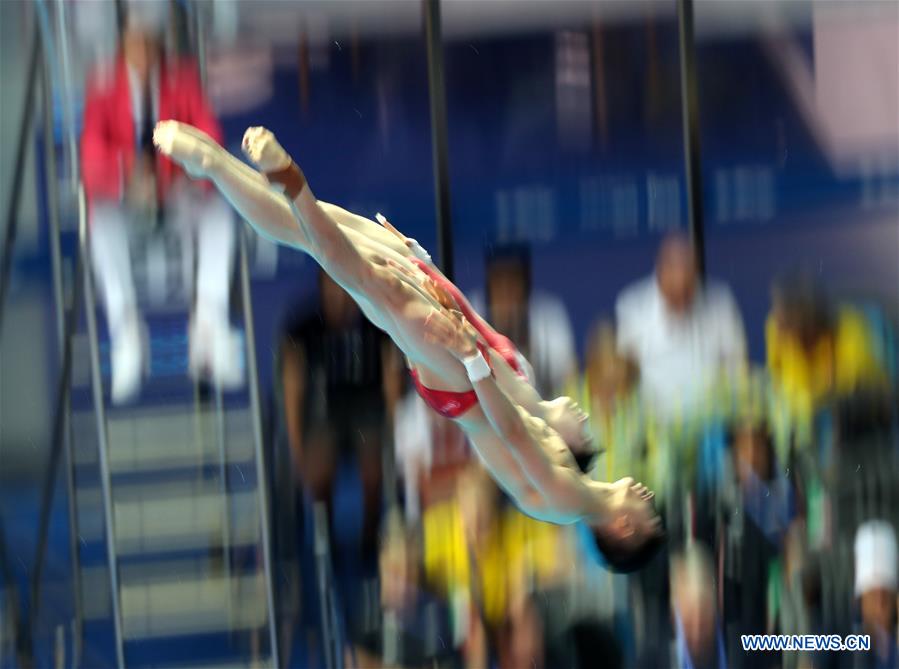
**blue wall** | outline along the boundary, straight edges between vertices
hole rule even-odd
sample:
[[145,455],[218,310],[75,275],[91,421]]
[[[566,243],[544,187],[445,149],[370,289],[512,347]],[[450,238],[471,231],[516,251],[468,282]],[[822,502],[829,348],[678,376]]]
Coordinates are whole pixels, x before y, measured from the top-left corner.
[[[606,30],[604,37],[607,134],[594,129],[591,138],[572,149],[558,139],[555,36],[543,34],[453,42],[446,46],[446,78],[456,281],[466,290],[482,287],[484,246],[498,240],[528,238],[535,245],[535,285],[560,295],[569,307],[580,342],[595,317],[611,313],[616,293],[629,282],[649,272],[660,234],[686,224],[676,26],[672,20],[656,23],[651,43],[644,25]],[[837,179],[803,123],[776,72],[753,39],[702,43],[698,55],[701,109],[707,265],[711,274],[730,282],[744,312],[752,357],[763,359],[762,322],[767,311],[769,283],[778,272],[801,263],[816,270],[828,281],[896,302],[899,275],[882,250],[899,242],[894,205],[862,207],[864,183]],[[425,48],[419,39],[360,44],[356,70],[350,48],[331,47],[329,69],[311,74],[309,106],[301,112],[296,69],[278,70],[276,99],[240,118],[225,119],[229,136],[237,142],[247,124],[270,125],[302,164],[318,195],[370,216],[379,210],[433,250],[436,246]],[[309,264],[284,257],[294,252],[281,250],[280,262],[288,261],[272,284],[257,292],[257,319],[263,332],[272,332],[287,296],[309,293],[314,283]]]

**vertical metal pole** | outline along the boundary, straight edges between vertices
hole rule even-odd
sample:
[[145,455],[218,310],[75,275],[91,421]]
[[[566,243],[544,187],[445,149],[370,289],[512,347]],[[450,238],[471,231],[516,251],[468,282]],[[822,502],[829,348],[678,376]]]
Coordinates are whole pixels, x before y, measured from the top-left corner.
[[693,0],[677,0],[679,33],[680,73],[685,168],[688,214],[691,238],[694,246],[700,278],[705,276],[703,193],[701,167],[700,119],[695,57],[694,16],[693,12],[694,6]]
[[5,211],[3,239],[0,243],[0,328],[1,330],[6,311],[2,308],[5,303],[5,298],[11,278],[11,271],[15,241],[17,235],[19,204],[21,199],[22,185],[25,169],[26,152],[34,101],[40,45],[39,29],[35,26],[28,70],[26,88],[15,158],[13,165],[13,178],[9,201]]
[[444,59],[439,0],[423,0],[424,8],[427,53],[433,163],[435,190],[436,219],[438,240],[438,260],[444,274],[449,278],[453,279],[453,249],[450,188],[448,168],[448,148],[444,69]]
[[338,665],[336,656],[339,646],[334,642],[336,631],[332,625],[333,619],[331,613],[331,595],[333,585],[330,578],[330,558],[328,542],[328,518],[325,505],[321,502],[316,502],[313,507],[313,527],[315,560],[319,595],[319,599],[323,644],[325,652],[325,669],[336,669]]
[[[215,420],[216,438],[218,449],[220,487],[223,501],[222,508],[222,537],[223,551],[222,555],[226,582],[231,584],[232,569],[231,560],[231,540],[230,523],[231,513],[230,506],[231,502],[228,489],[228,467],[226,434],[222,390],[219,384],[215,386]],[[234,592],[230,587],[227,602],[227,608],[229,624],[233,627],[233,606]]]
[[204,3],[193,3],[193,12],[189,12],[193,19],[198,65],[200,72],[201,81],[205,86],[207,79],[207,64],[205,50],[206,33],[205,26],[205,21],[207,16]]
[[46,207],[49,225],[49,242],[51,254],[54,306],[57,317],[57,343],[62,349],[64,334],[64,305],[62,281],[62,266],[59,233],[59,201],[56,186],[58,182],[55,148],[52,81],[47,54],[43,51],[41,68],[43,103],[44,177],[46,185]]
[[[52,79],[45,49],[41,69],[43,82],[44,122],[43,128],[46,205],[48,214],[54,300],[57,324],[57,336],[60,355],[64,356],[65,316],[60,238],[59,203],[57,188],[57,170],[53,113]],[[60,408],[63,413],[62,437],[64,441],[66,460],[66,481],[68,500],[69,532],[69,545],[72,564],[73,582],[73,599],[75,616],[73,630],[73,667],[80,664],[82,638],[83,616],[79,545],[79,531],[75,477],[75,463],[71,427],[69,394],[65,392],[65,406]],[[78,309],[74,303],[72,309]]]
[[57,32],[60,40],[60,47],[58,53],[62,73],[61,84],[63,99],[64,123],[66,130],[71,183],[80,184],[78,156],[78,144],[75,130],[74,105],[72,94],[72,82],[71,59],[68,42],[68,29],[66,15],[66,7],[68,3],[64,0],[57,0],[56,5]]
[[246,336],[247,370],[250,393],[256,463],[258,507],[259,507],[268,616],[269,623],[271,666],[280,667],[273,589],[273,573],[269,525],[269,505],[266,460],[263,446],[260,395],[258,383],[253,314],[250,290],[246,243],[246,230],[243,226],[238,235],[239,245],[239,267],[244,324]]
[[41,496],[34,564],[31,576],[32,588],[31,600],[32,604],[31,610],[32,626],[36,628],[40,610],[43,567],[45,562],[56,477],[65,439],[64,430],[66,426],[66,409],[69,405],[69,396],[71,381],[72,355],[72,337],[78,317],[81,300],[81,285],[84,268],[83,257],[79,256],[76,263],[75,276],[70,307],[66,315],[66,334],[62,355],[62,368],[57,388],[52,432],[51,449],[45,470],[45,475]]
[[78,198],[80,252],[84,262],[84,281],[86,317],[87,321],[93,396],[97,425],[99,460],[105,524],[105,536],[110,574],[110,585],[117,667],[124,668],[123,640],[116,538],[111,477],[108,453],[108,437],[100,365],[95,304],[90,257],[90,247],[88,236],[85,194],[83,187],[79,185]]
[[[32,669],[34,665],[34,649],[32,639],[32,626],[26,621],[27,615],[24,610],[23,601],[18,588],[18,582],[10,564],[8,547],[3,522],[4,514],[0,512],[0,576],[5,584],[6,603],[0,602],[0,612],[7,612],[9,623],[12,629],[11,645],[15,659],[21,669]],[[4,629],[0,626],[0,660],[3,660],[3,637]]]
[[[222,388],[217,384],[214,389],[215,397],[215,424],[219,461],[220,483],[223,501],[222,537],[223,547],[223,560],[226,582],[230,584],[227,604],[229,624],[234,625],[234,593],[232,580],[231,541],[231,502],[228,489],[228,462]],[[205,45],[205,22],[206,16],[203,12],[204,4],[197,2],[190,5],[186,13],[187,19],[193,23],[193,31],[195,39],[196,55],[202,84],[206,86],[207,68]],[[258,415],[258,389],[255,385],[256,374],[254,356],[251,386],[251,399],[255,390],[257,394],[254,402],[254,437],[256,433],[257,419],[260,426],[259,432],[261,436],[261,419]],[[244,259],[243,237],[241,234],[241,272],[245,265]],[[271,608],[269,612],[271,629],[276,627]],[[272,586],[267,569],[266,586],[270,593]],[[253,317],[245,311],[245,317],[248,322]],[[263,515],[263,524],[268,517],[267,510]],[[264,529],[262,541],[267,542]],[[273,659],[278,657],[274,649]],[[257,466],[262,467],[261,462],[257,461]],[[273,665],[277,667],[277,658]],[[252,337],[248,333],[248,340]]]

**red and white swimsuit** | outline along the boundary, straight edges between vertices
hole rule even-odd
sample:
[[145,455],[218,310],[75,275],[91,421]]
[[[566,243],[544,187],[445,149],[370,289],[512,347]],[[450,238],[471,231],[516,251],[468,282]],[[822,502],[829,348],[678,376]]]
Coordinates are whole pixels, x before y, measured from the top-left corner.
[[[492,349],[501,356],[517,374],[526,378],[520,354],[514,344],[506,337],[495,330],[478,314],[470,306],[459,289],[455,285],[428,263],[414,256],[409,259],[454,299],[465,317],[486,343],[486,347],[479,342],[478,347],[489,363],[488,349]],[[459,417],[478,403],[476,392],[472,390],[461,392],[430,389],[422,385],[415,370],[409,369],[417,391],[428,406],[440,415],[451,419]]]

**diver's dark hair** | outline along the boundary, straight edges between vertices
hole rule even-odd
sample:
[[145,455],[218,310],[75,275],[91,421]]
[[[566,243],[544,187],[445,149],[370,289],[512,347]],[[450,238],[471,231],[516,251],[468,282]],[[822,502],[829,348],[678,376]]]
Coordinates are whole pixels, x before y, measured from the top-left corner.
[[[646,539],[636,547],[626,548],[621,548],[621,542],[607,535],[601,527],[594,527],[592,533],[598,550],[602,553],[607,566],[611,571],[619,573],[632,573],[645,567],[656,555],[667,541],[666,533],[662,530]],[[664,522],[664,518],[660,515],[660,519]],[[655,508],[654,502],[649,503]]]
[[598,457],[598,452],[592,451],[587,452],[572,452],[573,457],[577,466],[581,473],[586,474],[591,471]]
[[598,548],[603,555],[606,563],[610,570],[617,573],[631,573],[643,569],[654,558],[664,545],[667,539],[664,532],[656,534],[644,541],[637,547],[623,550],[619,548],[616,541],[606,536],[600,531],[594,531],[593,535]]

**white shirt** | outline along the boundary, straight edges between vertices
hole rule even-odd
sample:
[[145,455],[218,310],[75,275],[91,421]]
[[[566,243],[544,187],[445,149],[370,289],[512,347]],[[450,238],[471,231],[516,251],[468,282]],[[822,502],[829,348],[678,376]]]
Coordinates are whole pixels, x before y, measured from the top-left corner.
[[616,302],[618,350],[633,357],[640,367],[641,392],[645,401],[663,417],[672,417],[698,408],[710,384],[720,372],[738,371],[746,358],[746,343],[742,320],[737,306],[730,291],[724,284],[708,282],[697,292],[693,305],[686,314],[676,315],[668,309],[660,292],[655,276],[650,276],[625,289]]
[[433,462],[432,425],[430,411],[418,394],[413,389],[397,402],[394,417],[394,438],[395,460],[403,480],[406,505],[406,519],[413,522],[420,518],[420,505],[418,483],[418,475],[421,470],[430,470]]

